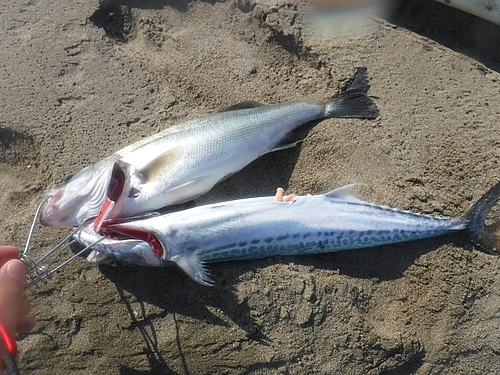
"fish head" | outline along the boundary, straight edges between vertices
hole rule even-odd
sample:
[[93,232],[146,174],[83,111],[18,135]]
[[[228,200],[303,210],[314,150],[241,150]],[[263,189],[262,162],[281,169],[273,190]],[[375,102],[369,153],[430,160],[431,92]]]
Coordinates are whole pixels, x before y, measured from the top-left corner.
[[[190,277],[197,282],[203,285],[210,286],[214,284],[209,272],[201,258],[199,250],[187,249],[183,246],[174,246],[176,236],[178,235],[178,231],[172,223],[172,215],[168,214],[154,217],[149,219],[139,220],[132,219],[126,220],[108,221],[103,224],[102,229],[112,233],[116,233],[140,240],[141,243],[140,252],[137,248],[133,248],[134,256],[140,253],[143,261],[146,255],[149,262],[153,258],[157,261],[161,261],[161,265],[175,264],[185,272]],[[149,253],[145,246],[141,244],[147,244],[149,248]],[[154,265],[150,263],[142,265]],[[136,260],[134,264],[139,264]],[[126,253],[130,254],[131,250]],[[155,254],[156,258],[151,255]]]
[[[88,246],[92,245],[91,250],[86,259],[91,263],[105,264],[115,266],[123,265],[128,266],[163,266],[165,262],[151,250],[150,245],[144,241],[132,238],[116,238],[109,235],[105,238],[95,232],[92,225],[88,225],[78,232],[74,237],[78,242],[84,246]],[[99,243],[93,244],[100,239]]]
[[43,225],[50,226],[77,226],[89,219],[94,217],[98,214],[105,199],[109,191],[113,181],[123,179],[126,175],[123,171],[121,166],[117,167],[118,161],[116,155],[102,160],[83,169],[71,178],[63,185],[52,190],[47,194],[49,198],[42,208],[41,213],[40,220]]
[[167,248],[168,242],[160,232],[164,232],[165,228],[158,229],[154,223],[156,218],[160,218],[154,213],[139,218],[135,217],[127,219],[112,219],[103,223],[101,230],[104,233],[112,234],[110,236],[119,235],[134,239],[146,243],[149,247],[149,251],[161,259],[165,259],[168,254]]

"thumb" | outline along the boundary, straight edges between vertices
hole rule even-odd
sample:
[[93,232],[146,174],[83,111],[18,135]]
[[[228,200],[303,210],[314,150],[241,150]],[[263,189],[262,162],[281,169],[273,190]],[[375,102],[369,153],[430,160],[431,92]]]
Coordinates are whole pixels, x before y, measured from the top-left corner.
[[[11,336],[15,337],[17,323],[22,316],[21,308],[22,296],[24,290],[25,272],[24,264],[19,259],[15,259],[7,262],[4,266],[0,268],[0,320],[4,327]],[[2,340],[0,343],[0,352],[4,352],[6,349]]]

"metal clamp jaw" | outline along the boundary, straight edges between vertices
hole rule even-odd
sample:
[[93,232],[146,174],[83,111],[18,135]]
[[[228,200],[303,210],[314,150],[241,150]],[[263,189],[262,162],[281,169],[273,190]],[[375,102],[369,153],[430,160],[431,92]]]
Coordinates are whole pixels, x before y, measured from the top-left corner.
[[20,255],[20,259],[25,265],[27,277],[26,284],[27,289],[31,291],[41,282],[50,278],[53,274],[61,269],[78,257],[86,252],[90,248],[104,239],[103,237],[67,259],[61,262],[59,258],[62,253],[70,246],[77,241],[71,238],[93,220],[91,219],[85,222],[78,227],[74,228],[68,236],[44,255],[37,260],[32,259],[29,252],[35,229],[43,206],[51,196],[47,196],[40,204],[37,209],[27,238],[25,247]]

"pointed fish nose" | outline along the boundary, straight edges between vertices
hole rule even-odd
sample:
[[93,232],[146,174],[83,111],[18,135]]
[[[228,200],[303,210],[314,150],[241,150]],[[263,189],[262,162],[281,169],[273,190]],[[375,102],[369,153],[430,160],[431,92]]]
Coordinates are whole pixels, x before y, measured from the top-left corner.
[[40,221],[42,225],[49,226],[53,226],[58,219],[56,215],[59,210],[58,207],[58,203],[64,193],[62,189],[57,189],[54,193],[50,195],[50,199],[45,204],[42,208],[40,217]]

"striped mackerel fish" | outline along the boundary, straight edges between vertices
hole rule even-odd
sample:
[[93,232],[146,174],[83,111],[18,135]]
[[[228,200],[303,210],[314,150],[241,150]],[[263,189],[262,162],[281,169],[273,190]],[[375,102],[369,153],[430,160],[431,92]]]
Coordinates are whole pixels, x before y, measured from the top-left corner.
[[[491,189],[459,219],[450,219],[426,215],[373,204],[355,198],[350,192],[354,185],[348,185],[323,195],[289,197],[285,199],[270,197],[243,199],[201,206],[177,212],[140,219],[105,221],[101,230],[109,235],[94,247],[87,259],[94,263],[120,264],[154,266],[177,265],[196,281],[205,285],[212,285],[212,280],[204,263],[255,259],[281,255],[313,254],[399,243],[465,231],[473,241],[489,251],[495,251],[495,232],[484,225],[484,219],[500,197],[500,181]],[[77,241],[86,246],[101,238],[89,225],[74,236]]]
[[369,86],[365,74],[366,68],[360,68],[346,89],[328,100],[326,104],[319,104],[296,101],[267,106],[254,103],[245,103],[222,112],[191,120],[168,128],[161,132],[122,149],[110,156],[82,170],[62,186],[54,189],[48,193],[48,201],[44,204],[40,217],[42,224],[52,226],[78,226],[90,219],[97,218],[93,224],[96,230],[105,219],[129,217],[193,199],[209,191],[217,182],[241,169],[260,156],[272,151],[294,146],[299,140],[293,137],[293,130],[311,121],[335,117],[374,118],[378,115],[377,107],[367,95]]

